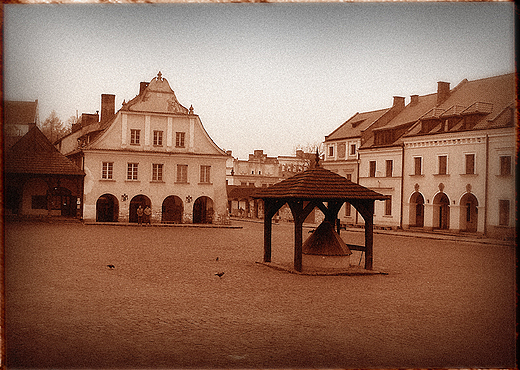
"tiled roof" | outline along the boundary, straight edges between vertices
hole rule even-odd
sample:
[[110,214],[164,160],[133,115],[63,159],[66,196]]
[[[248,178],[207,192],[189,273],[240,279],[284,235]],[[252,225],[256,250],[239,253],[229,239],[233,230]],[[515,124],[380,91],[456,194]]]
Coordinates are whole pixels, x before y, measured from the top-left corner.
[[256,198],[276,198],[278,199],[285,198],[311,200],[315,199],[344,200],[352,199],[379,200],[383,200],[387,197],[375,192],[358,184],[354,183],[335,173],[321,167],[317,167],[305,171],[271,186],[267,188],[258,189],[252,196]]
[[227,191],[228,199],[243,199],[251,197],[252,195],[257,189],[256,187],[236,186],[232,185],[228,185],[227,187]]
[[36,122],[38,110],[38,105],[37,101],[4,101],[4,124],[28,124],[32,123],[35,124]]
[[357,113],[349,119],[329,135],[325,137],[325,141],[329,141],[347,138],[360,137],[362,132],[367,128],[385,113],[391,109],[389,108],[361,113]]
[[7,151],[5,159],[5,172],[16,174],[36,174],[59,175],[85,175],[83,171],[57,150],[37,127],[34,127]]

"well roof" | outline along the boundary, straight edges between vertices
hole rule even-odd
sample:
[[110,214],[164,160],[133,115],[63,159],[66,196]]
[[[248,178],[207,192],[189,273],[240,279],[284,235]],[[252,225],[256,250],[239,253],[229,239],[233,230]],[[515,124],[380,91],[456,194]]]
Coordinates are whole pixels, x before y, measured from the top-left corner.
[[352,182],[337,174],[322,167],[318,166],[297,174],[294,176],[277,183],[267,188],[260,189],[252,195],[254,198],[269,199],[292,199],[315,200],[345,200],[352,199],[375,200],[383,200],[388,197]]

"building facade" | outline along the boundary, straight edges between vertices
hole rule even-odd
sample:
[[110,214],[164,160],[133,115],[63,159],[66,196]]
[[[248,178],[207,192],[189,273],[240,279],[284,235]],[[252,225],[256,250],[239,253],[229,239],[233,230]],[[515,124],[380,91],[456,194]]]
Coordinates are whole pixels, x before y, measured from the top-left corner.
[[148,83],[141,82],[138,95],[128,102],[124,102],[121,109],[115,113],[115,96],[104,94],[101,100],[101,116],[98,121],[97,115],[83,115],[78,127],[74,127],[71,134],[61,139],[58,144],[59,150],[77,163],[86,172],[83,202],[83,219],[110,222],[122,221],[137,222],[137,207],[152,209],[151,222],[176,223],[224,223],[227,217],[226,172],[227,154],[214,143],[205,130],[199,116],[179,103],[167,80],[160,73]]
[[[517,117],[516,113],[515,74],[509,74],[472,81],[464,80],[451,90],[449,83],[439,81],[436,93],[422,96],[413,95],[408,104],[389,120],[372,128],[371,133],[362,143],[359,149],[359,184],[388,196],[388,200],[376,202],[374,220],[376,226],[396,228],[414,228],[485,234],[490,236],[511,237],[515,234],[514,190]],[[341,221],[347,223],[360,221],[352,217]]]

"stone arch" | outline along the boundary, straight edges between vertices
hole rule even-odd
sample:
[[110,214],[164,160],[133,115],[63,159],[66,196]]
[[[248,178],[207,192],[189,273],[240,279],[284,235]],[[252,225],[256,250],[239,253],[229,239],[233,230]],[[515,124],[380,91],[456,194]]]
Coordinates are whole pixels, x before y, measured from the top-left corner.
[[172,195],[165,198],[162,204],[162,215],[161,222],[166,223],[182,223],[183,216],[184,210],[183,202],[181,198],[177,196]]
[[212,223],[213,219],[213,200],[206,196],[202,196],[197,198],[193,206],[193,223],[200,224],[207,224]]
[[101,195],[96,202],[96,222],[117,222],[119,214],[119,203],[117,197],[109,193]]
[[424,197],[420,192],[416,191],[411,195],[409,203],[409,225],[416,227],[424,227]]
[[461,197],[460,204],[461,209],[460,216],[460,230],[468,232],[476,232],[478,224],[478,201],[473,193],[467,192]]
[[450,201],[447,195],[443,192],[440,192],[434,197],[433,202],[434,209],[433,216],[433,228],[436,229],[446,230],[449,229],[450,221]]
[[141,205],[143,209],[147,206],[152,207],[151,202],[151,201],[146,195],[140,194],[135,196],[134,196],[130,202],[129,209],[129,222],[133,223],[137,223],[138,222],[137,213],[138,206]]

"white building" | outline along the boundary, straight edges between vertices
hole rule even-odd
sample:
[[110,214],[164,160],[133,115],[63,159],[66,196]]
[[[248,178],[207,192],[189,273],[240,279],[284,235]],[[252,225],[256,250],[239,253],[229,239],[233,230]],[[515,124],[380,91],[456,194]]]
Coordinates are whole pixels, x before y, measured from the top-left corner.
[[141,82],[139,94],[115,113],[115,96],[102,94],[101,121],[91,115],[84,115],[81,123],[73,129],[73,133],[63,138],[58,144],[60,151],[76,162],[86,172],[83,202],[83,218],[87,220],[108,221],[137,221],[137,206],[150,206],[152,210],[152,222],[199,223],[222,222],[227,216],[226,175],[226,160],[229,156],[214,143],[205,130],[198,115],[193,113],[193,108],[187,109],[179,103],[167,80],[160,73],[149,83]]

